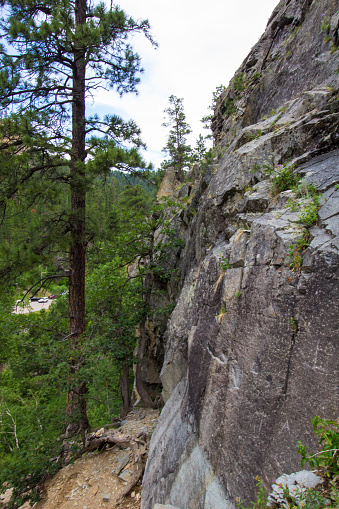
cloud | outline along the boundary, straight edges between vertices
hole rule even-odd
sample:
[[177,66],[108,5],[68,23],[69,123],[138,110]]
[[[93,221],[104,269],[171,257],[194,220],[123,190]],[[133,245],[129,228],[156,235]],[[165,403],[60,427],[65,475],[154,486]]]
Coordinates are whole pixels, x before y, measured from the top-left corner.
[[125,0],[119,5],[135,19],[148,18],[152,27],[152,32],[159,45],[159,49],[154,49],[146,39],[139,35],[132,38],[132,46],[140,54],[145,71],[141,77],[138,96],[128,94],[121,99],[114,91],[103,91],[97,94],[91,111],[120,114],[124,119],[133,118],[142,129],[143,137],[150,151],[144,156],[158,167],[164,155],[161,151],[166,142],[166,128],[161,127],[164,117],[163,111],[168,105],[168,99],[171,94],[184,99],[184,107],[187,121],[194,131],[188,142],[194,145],[199,133],[206,134],[200,121],[208,111],[208,107],[211,103],[213,92],[220,83],[226,85],[263,32],[269,17],[278,0],[261,0],[257,2],[250,0],[226,0],[222,2],[218,0],[173,0],[169,2],[158,0]]

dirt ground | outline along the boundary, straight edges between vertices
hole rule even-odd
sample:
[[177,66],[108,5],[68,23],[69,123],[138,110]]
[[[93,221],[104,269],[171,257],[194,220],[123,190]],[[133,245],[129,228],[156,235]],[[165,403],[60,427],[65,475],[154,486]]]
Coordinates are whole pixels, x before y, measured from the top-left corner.
[[[88,453],[73,463],[63,468],[52,478],[45,483],[41,500],[34,505],[34,509],[71,509],[75,508],[84,509],[93,509],[102,508],[111,509],[115,507],[122,509],[139,509],[140,502],[141,481],[119,505],[115,505],[118,498],[126,483],[133,470],[133,463],[131,459],[131,452],[129,448],[123,449],[116,445],[112,448],[101,452]],[[141,409],[132,410],[122,423],[121,432],[136,437],[143,431],[147,436],[148,443],[159,418],[159,410]],[[6,508],[5,499],[1,502],[0,498],[0,508]],[[29,509],[30,505],[26,504],[20,509]]]

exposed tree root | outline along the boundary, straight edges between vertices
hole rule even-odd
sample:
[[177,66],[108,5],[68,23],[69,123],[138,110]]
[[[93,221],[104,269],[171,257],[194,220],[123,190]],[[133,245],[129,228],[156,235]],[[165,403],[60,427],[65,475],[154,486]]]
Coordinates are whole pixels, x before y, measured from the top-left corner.
[[132,489],[138,482],[144,472],[147,456],[147,445],[145,441],[131,436],[127,434],[123,434],[115,430],[110,430],[106,432],[100,431],[89,435],[86,439],[85,446],[75,454],[76,459],[80,458],[83,454],[97,450],[102,450],[107,446],[117,445],[130,448],[132,452],[133,466],[133,473],[120,495],[115,505],[116,506],[120,504],[122,500]]
[[138,482],[141,477],[142,477],[145,467],[146,462],[146,458],[142,456],[138,461],[134,463],[134,470],[133,474],[131,478],[127,483],[116,502],[114,505],[115,507],[119,506],[123,499],[132,489]]

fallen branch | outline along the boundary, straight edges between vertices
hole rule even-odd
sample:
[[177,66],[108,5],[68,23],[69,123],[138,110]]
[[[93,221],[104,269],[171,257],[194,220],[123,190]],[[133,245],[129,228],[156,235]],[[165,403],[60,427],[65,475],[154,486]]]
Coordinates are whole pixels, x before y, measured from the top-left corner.
[[106,432],[102,432],[99,436],[98,432],[87,436],[85,445],[81,450],[76,453],[75,458],[76,459],[80,458],[83,454],[97,450],[103,450],[106,445],[117,445],[131,448],[133,462],[134,463],[133,470],[133,474],[122,491],[115,505],[119,505],[124,497],[128,494],[137,483],[142,476],[145,467],[147,456],[147,446],[146,441],[133,437],[127,434],[123,434],[114,430],[110,430]]
[[86,439],[85,446],[81,450],[76,453],[75,458],[76,459],[80,458],[83,454],[88,452],[92,452],[98,449],[102,450],[105,445],[109,445],[116,444],[121,446],[130,447],[135,460],[139,456],[140,448],[146,448],[146,443],[140,439],[134,438],[129,435],[118,432],[114,430],[110,430],[106,432],[102,432],[99,436],[98,432],[90,434]]

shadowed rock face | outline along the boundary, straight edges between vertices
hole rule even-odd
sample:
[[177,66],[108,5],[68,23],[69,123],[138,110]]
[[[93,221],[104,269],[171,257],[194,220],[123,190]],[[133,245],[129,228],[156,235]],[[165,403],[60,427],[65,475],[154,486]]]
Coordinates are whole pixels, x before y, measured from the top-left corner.
[[[339,51],[335,51],[338,29],[338,2],[331,0],[292,0],[279,3],[270,20],[266,32],[254,48],[218,102],[213,123],[218,155],[214,165],[204,170],[189,187],[190,204],[175,220],[175,228],[185,244],[175,265],[179,272],[177,287],[170,292],[178,297],[164,336],[165,357],[161,375],[165,405],[153,437],[143,485],[142,509],[153,509],[154,504],[169,504],[182,509],[230,509],[239,495],[245,502],[255,498],[255,475],[261,476],[267,489],[275,477],[301,469],[296,446],[297,440],[316,448],[310,421],[315,414],[327,418],[338,418],[338,411],[339,243],[339,105]],[[306,196],[299,198],[292,189],[273,194],[269,173],[280,164],[293,165],[299,174],[322,193],[316,222],[306,230],[299,218],[311,200]],[[306,235],[309,246],[296,254],[303,259],[296,263],[295,248],[301,235]],[[221,259],[227,259],[230,267],[223,272]],[[321,30],[324,13],[329,28]],[[244,88],[239,92],[239,78]]]

